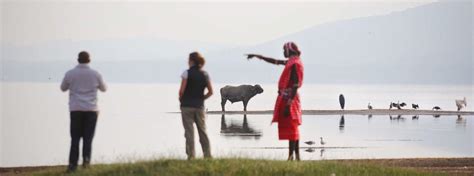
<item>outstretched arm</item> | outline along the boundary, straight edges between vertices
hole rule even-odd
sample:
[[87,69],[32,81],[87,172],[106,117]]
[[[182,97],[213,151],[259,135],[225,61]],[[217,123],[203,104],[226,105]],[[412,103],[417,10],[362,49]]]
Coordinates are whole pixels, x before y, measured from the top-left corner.
[[287,61],[283,60],[279,60],[277,59],[271,58],[256,54],[247,54],[247,59],[253,59],[251,58],[255,57],[259,59],[263,60],[269,63],[271,63],[277,65],[285,65]]

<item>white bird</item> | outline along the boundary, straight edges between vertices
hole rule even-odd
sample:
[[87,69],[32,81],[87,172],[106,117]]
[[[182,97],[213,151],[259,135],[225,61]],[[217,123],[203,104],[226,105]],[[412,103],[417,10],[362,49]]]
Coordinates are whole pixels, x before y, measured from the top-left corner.
[[458,109],[456,110],[460,111],[462,108],[467,106],[467,102],[465,96],[463,100],[455,100],[456,105]]
[[320,137],[320,143],[321,145],[325,145],[327,143],[322,139],[324,138]]

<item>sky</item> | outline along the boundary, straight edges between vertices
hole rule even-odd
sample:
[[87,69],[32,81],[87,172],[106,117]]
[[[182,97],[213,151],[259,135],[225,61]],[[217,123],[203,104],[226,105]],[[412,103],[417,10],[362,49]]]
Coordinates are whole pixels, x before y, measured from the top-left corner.
[[24,46],[47,42],[64,40],[75,41],[140,38],[152,38],[182,41],[194,41],[243,46],[241,45],[251,46],[306,29],[316,25],[346,19],[368,16],[381,15],[414,7],[432,2],[433,1],[397,1],[393,0],[377,1],[297,1],[264,1],[254,2],[242,1],[238,2],[226,1],[222,2],[202,1],[120,1],[102,0],[90,1],[12,0],[2,0],[1,11],[2,41],[7,44]]

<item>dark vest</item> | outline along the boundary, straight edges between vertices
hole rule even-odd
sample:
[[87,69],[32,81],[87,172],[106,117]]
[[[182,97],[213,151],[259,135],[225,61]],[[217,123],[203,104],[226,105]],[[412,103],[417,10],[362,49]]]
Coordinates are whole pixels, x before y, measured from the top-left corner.
[[203,108],[204,106],[204,90],[207,86],[208,79],[207,75],[196,66],[194,66],[187,70],[188,75],[187,80],[187,82],[184,93],[181,100],[181,107],[186,107]]

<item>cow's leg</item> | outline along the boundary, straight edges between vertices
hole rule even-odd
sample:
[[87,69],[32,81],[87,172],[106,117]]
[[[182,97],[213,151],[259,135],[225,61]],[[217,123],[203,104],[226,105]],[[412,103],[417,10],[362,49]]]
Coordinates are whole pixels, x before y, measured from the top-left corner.
[[221,98],[221,106],[222,112],[225,112],[225,106],[227,99],[223,98]]
[[244,108],[245,113],[247,110],[248,100],[244,100],[243,102]]

